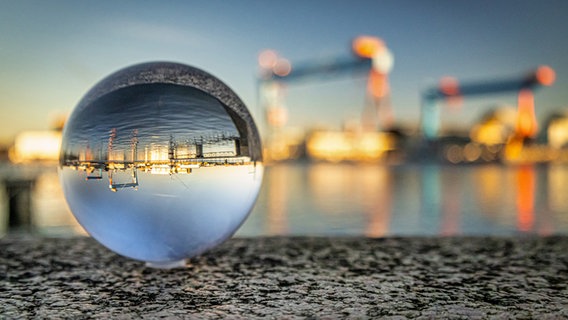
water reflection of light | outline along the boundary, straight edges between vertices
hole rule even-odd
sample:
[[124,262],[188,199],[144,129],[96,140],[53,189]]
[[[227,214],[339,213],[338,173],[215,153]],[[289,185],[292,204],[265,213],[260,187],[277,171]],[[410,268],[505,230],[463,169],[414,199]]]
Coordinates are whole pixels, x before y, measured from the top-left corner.
[[392,205],[394,195],[392,191],[392,185],[393,181],[389,172],[389,167],[383,166],[363,166],[358,175],[357,184],[359,185],[364,209],[368,217],[367,225],[364,232],[366,236],[373,237],[379,237],[386,236],[389,232],[389,226],[391,217]]
[[475,200],[481,212],[493,213],[497,216],[504,205],[504,201],[508,199],[507,193],[510,193],[508,188],[503,188],[504,185],[509,185],[509,184],[504,175],[503,168],[495,165],[480,166],[475,175],[472,175],[472,185],[475,186],[474,191]]
[[561,165],[551,165],[548,169],[547,176],[548,186],[548,204],[551,210],[555,212],[568,212],[568,197],[566,193],[566,186],[568,182],[568,167]]
[[440,206],[442,199],[440,188],[440,168],[436,166],[426,166],[421,173],[421,193],[420,197],[421,207],[420,218],[422,227],[426,229],[436,230],[440,221]]
[[535,175],[534,166],[520,166],[517,172],[517,215],[518,229],[521,231],[528,231],[532,230],[534,223],[534,211],[535,189]]
[[[311,169],[308,178],[311,198],[318,210],[334,218],[330,221],[350,219],[349,225],[357,225],[359,219],[364,220],[362,233],[371,237],[380,237],[388,234],[393,200],[392,184],[391,175],[387,166],[365,165],[346,165],[318,164]],[[354,205],[345,207],[345,203],[351,203]]]
[[43,232],[51,233],[68,232],[70,228],[74,233],[85,234],[84,230],[75,219],[67,206],[64,199],[62,190],[57,173],[53,169],[53,172],[47,172],[38,176],[35,182],[33,200],[33,214],[32,223]]
[[462,173],[456,170],[452,167],[441,173],[444,177],[440,177],[442,181],[451,181],[456,183],[446,183],[442,184],[442,195],[443,199],[442,204],[442,211],[440,231],[440,235],[447,236],[456,235],[460,233],[460,218],[462,206],[461,202],[462,192],[461,181],[460,177]]
[[349,196],[355,196],[360,197],[360,194],[354,194],[353,190],[357,187],[354,181],[356,177],[352,173],[356,172],[348,169],[351,168],[347,165],[320,164],[315,166],[310,170],[308,178],[310,193],[315,204],[319,210],[328,213],[333,213],[342,209],[338,206],[344,201],[343,199]]
[[[453,167],[440,167],[429,175],[423,172],[434,169],[421,166],[332,165],[328,164],[305,165],[297,164],[274,165],[268,171],[266,183],[257,208],[243,228],[241,236],[262,235],[317,234],[321,235],[342,234],[375,236],[388,235],[436,235],[440,234],[479,235],[509,235],[519,229],[519,220],[533,222],[529,231],[544,235],[568,232],[568,199],[565,188],[568,183],[568,167],[560,164],[533,167],[534,180],[533,209],[528,214],[528,219],[523,218],[517,202],[524,196],[519,194],[519,166],[508,166],[497,164]],[[72,230],[74,221],[67,209],[55,176],[40,179],[33,189],[33,222],[42,231],[54,232],[56,226],[59,232]],[[145,178],[154,181],[189,181],[200,178],[192,173],[167,177],[147,174]],[[203,168],[211,173],[208,177],[222,179],[224,166]],[[105,172],[104,179],[95,179],[86,183],[97,183],[108,192],[108,182]],[[0,193],[0,203],[4,209],[2,217],[7,218],[7,198]],[[119,179],[128,183],[130,176],[125,172]],[[439,198],[435,199],[436,193],[426,188],[439,188]],[[345,183],[343,187],[325,185],[332,183]],[[83,172],[79,179],[84,180],[87,173]],[[134,193],[133,189],[118,193]],[[101,175],[96,169],[91,175]],[[430,202],[423,199],[432,196]]]
[[268,233],[272,235],[285,235],[289,231],[287,214],[288,216],[289,197],[288,193],[289,183],[289,178],[287,170],[281,166],[273,166],[270,171],[270,177],[268,180],[269,186],[268,184],[267,220],[267,224],[266,228]]

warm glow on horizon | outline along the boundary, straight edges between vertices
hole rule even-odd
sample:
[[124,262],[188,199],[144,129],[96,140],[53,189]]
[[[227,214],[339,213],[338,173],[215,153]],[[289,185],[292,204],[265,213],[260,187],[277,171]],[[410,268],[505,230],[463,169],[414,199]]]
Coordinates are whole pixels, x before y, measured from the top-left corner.
[[19,163],[35,161],[58,161],[61,145],[61,131],[28,131],[19,134],[15,140],[14,146],[11,148],[9,156],[11,161],[15,163]]
[[394,146],[393,138],[388,133],[374,132],[353,133],[328,131],[314,132],[308,139],[306,147],[308,153],[313,159],[324,160],[332,162],[349,161],[376,161],[382,159],[388,150],[393,150]]
[[492,119],[483,123],[475,125],[472,129],[470,134],[470,138],[474,141],[480,144],[489,145],[496,145],[505,143],[508,137],[505,125],[496,119]]
[[550,146],[554,148],[559,149],[563,147],[568,144],[568,118],[562,118],[552,121],[549,125],[547,131],[548,141]]

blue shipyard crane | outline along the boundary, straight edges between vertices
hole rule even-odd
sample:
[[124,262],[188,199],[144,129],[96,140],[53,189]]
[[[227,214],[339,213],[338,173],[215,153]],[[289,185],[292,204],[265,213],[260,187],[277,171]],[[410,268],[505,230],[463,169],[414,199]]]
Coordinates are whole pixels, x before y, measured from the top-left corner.
[[518,118],[516,131],[519,136],[524,138],[529,137],[533,137],[536,133],[537,128],[536,119],[534,111],[534,98],[531,92],[541,86],[549,86],[553,84],[555,80],[555,73],[553,69],[547,66],[541,66],[526,75],[519,77],[499,79],[490,81],[481,81],[461,84],[453,78],[443,78],[438,86],[431,87],[422,92],[421,119],[421,129],[426,139],[433,139],[437,136],[440,125],[440,111],[439,102],[445,100],[460,99],[464,97],[510,92],[514,92],[518,93],[519,100],[518,107]]
[[342,56],[330,59],[320,59],[292,64],[286,59],[279,56],[274,50],[266,50],[260,53],[259,58],[260,73],[258,81],[260,104],[266,109],[268,124],[271,128],[284,126],[287,121],[287,111],[284,106],[281,85],[285,83],[334,78],[346,75],[351,75],[365,72],[369,73],[367,91],[371,100],[371,111],[378,111],[380,107],[385,108],[390,107],[390,103],[385,106],[383,102],[388,99],[388,83],[387,76],[393,66],[393,56],[381,39],[369,36],[359,36],[353,40],[352,45],[353,56]]

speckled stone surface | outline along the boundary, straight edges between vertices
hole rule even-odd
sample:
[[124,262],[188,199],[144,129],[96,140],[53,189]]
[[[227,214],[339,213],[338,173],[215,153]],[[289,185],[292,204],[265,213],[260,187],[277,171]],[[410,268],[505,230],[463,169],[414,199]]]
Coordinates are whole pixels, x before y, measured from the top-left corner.
[[143,263],[126,259],[107,250],[90,238],[50,239],[33,237],[17,238],[8,236],[0,240],[0,318],[98,318],[102,319],[205,318],[237,319],[264,318],[292,319],[319,318],[453,319],[507,319],[512,318],[557,319],[568,318],[568,237],[468,238],[395,238],[377,239],[355,238],[248,238],[232,239],[221,246],[191,261],[186,269],[160,270],[146,268]]

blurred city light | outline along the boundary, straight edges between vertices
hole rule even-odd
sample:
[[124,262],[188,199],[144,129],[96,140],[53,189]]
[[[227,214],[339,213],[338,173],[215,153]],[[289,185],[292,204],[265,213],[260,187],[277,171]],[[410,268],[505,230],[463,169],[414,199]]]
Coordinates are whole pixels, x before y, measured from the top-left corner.
[[382,160],[386,158],[387,152],[395,149],[395,139],[391,134],[379,132],[362,132],[358,133],[350,132],[339,132],[326,131],[322,132],[314,132],[307,138],[307,154],[312,158],[316,160],[324,160],[332,162],[349,161],[369,161],[374,162]]
[[385,46],[384,42],[380,39],[376,37],[370,36],[358,36],[353,40],[352,44],[352,48],[355,54],[361,57],[370,59],[374,57],[378,52],[385,50]]
[[536,73],[536,77],[538,82],[544,86],[548,86],[552,85],[555,81],[556,77],[556,73],[555,72],[551,67],[547,66],[541,66],[537,69]]
[[15,163],[29,163],[35,161],[49,161],[54,162],[58,161],[61,145],[61,131],[27,131],[19,134],[15,139],[14,145],[10,150],[9,156],[11,161]]

